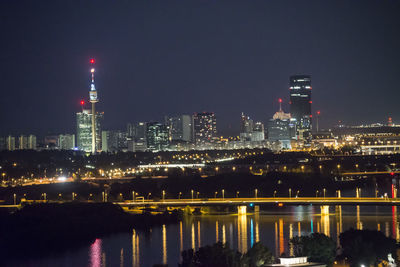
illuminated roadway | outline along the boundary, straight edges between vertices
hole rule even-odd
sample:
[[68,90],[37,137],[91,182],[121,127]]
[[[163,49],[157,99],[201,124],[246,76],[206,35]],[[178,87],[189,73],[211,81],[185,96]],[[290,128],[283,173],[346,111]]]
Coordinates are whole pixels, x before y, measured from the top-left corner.
[[306,205],[310,204],[319,205],[379,205],[396,206],[400,205],[400,198],[392,199],[394,198],[384,198],[364,197],[360,198],[352,197],[343,197],[339,198],[335,197],[325,197],[327,198],[320,197],[316,198],[316,197],[280,198],[276,197],[277,198],[228,198],[190,199],[168,199],[156,201],[154,200],[144,200],[117,202],[113,203],[125,207],[157,206],[179,207],[180,206],[237,206],[253,204],[256,205],[268,204],[295,205]]

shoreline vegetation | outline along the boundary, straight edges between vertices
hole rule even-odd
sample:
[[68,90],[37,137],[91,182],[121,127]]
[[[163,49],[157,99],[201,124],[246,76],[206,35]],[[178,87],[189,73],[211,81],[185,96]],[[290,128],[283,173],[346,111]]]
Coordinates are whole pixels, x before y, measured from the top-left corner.
[[115,233],[132,231],[133,229],[146,230],[154,226],[178,222],[182,215],[177,211],[167,212],[160,214],[153,215],[148,213],[138,214],[131,214],[124,211],[120,206],[109,203],[88,203],[70,202],[68,203],[46,203],[26,205],[21,209],[11,213],[1,210],[0,213],[0,257],[4,264],[6,261],[24,258],[32,258],[39,257],[43,255],[52,255],[75,249],[89,244],[96,239]]

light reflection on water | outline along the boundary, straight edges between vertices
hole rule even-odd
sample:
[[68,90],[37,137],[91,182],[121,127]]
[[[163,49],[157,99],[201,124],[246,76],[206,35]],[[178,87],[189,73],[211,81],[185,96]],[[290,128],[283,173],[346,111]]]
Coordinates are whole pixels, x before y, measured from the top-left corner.
[[101,246],[102,240],[100,239],[96,239],[90,247],[90,266],[93,267],[101,267],[102,253],[101,249],[102,250]]
[[73,252],[67,252],[60,256],[56,256],[23,262],[17,262],[11,266],[88,266],[92,267],[111,266],[151,266],[157,263],[167,263],[171,266],[176,266],[180,259],[180,251],[191,248],[196,249],[202,246],[220,241],[243,253],[247,251],[254,243],[259,241],[268,247],[277,256],[282,254],[293,255],[293,249],[289,244],[290,238],[300,235],[306,235],[313,232],[323,233],[331,237],[338,243],[340,233],[350,228],[361,229],[376,229],[384,232],[386,236],[392,237],[399,241],[400,233],[397,207],[353,206],[299,206],[297,207],[286,207],[275,212],[263,212],[259,214],[213,215],[191,216],[176,224],[164,225],[152,228],[151,231],[143,232],[134,230],[130,233],[117,234],[101,239],[97,239],[90,245]]

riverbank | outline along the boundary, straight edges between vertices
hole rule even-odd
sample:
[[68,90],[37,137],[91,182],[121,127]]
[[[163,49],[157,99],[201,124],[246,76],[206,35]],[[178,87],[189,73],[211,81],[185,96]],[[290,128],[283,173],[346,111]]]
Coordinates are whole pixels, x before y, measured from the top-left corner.
[[122,210],[119,206],[109,203],[51,203],[26,205],[21,209],[13,213],[0,212],[0,257],[3,259],[9,259],[25,257],[36,257],[56,253],[88,244],[97,238],[120,232],[128,232],[134,229],[148,229],[153,226],[177,222],[180,217],[177,212],[166,213],[157,215],[143,214],[130,214]]

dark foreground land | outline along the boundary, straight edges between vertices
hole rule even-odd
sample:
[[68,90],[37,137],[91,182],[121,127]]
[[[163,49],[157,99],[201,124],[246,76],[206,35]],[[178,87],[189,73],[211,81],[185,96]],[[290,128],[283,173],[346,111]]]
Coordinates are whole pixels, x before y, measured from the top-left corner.
[[13,213],[9,213],[4,210],[0,210],[0,257],[4,265],[6,261],[15,258],[22,258],[39,257],[43,255],[55,254],[70,249],[91,243],[94,239],[118,232],[132,231],[133,228],[138,229],[148,229],[152,226],[177,222],[180,216],[176,213],[155,215],[147,214],[130,214],[123,211],[119,206],[108,203],[72,203],[54,204],[38,204],[28,205]]

